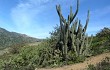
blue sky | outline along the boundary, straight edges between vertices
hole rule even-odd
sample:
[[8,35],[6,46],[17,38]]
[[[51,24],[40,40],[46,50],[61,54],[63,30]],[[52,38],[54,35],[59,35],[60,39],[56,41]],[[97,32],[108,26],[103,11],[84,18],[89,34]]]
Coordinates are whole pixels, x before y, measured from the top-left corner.
[[[49,37],[49,32],[55,29],[52,28],[58,24],[59,26],[59,17],[56,11],[56,5],[59,4],[61,5],[62,11],[63,14],[66,19],[67,17],[68,13],[69,15],[70,4],[72,7],[74,13],[76,9],[76,0],[0,0],[0,27],[7,29],[7,30],[16,32],[26,34],[33,37],[40,38],[44,38]],[[95,34],[101,29],[104,27],[110,27],[110,0],[80,0],[80,4],[79,11],[77,16],[81,21],[84,26],[85,23],[88,9],[89,11],[90,9],[90,21],[88,27],[87,32],[90,36],[90,34]]]

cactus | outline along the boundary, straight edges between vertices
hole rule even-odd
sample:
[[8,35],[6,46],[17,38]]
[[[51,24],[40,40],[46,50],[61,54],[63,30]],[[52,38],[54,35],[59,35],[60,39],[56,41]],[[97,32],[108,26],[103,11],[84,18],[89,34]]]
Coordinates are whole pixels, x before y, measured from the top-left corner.
[[[64,61],[65,59],[66,61],[68,56],[67,55],[68,51],[74,51],[77,56],[81,55],[85,55],[86,57],[86,53],[89,53],[87,52],[90,45],[91,45],[92,39],[91,40],[89,44],[88,37],[86,34],[86,31],[89,20],[89,10],[88,13],[86,22],[86,26],[85,24],[84,28],[82,27],[80,19],[79,21],[77,17],[76,21],[75,18],[78,12],[79,6],[79,0],[77,0],[77,8],[75,13],[72,13],[72,8],[70,5],[70,14],[68,15],[68,19],[66,20],[63,16],[61,12],[61,8],[59,4],[58,6],[57,4],[56,9],[60,19],[60,38],[58,42],[60,43],[60,47],[63,49],[61,49],[63,57],[64,57]],[[70,46],[71,50],[68,50]]]

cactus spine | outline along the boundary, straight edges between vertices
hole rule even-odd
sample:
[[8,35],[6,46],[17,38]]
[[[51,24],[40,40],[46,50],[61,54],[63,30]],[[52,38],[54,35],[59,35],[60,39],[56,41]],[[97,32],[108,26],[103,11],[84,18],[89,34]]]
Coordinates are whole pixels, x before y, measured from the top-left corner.
[[[79,21],[77,17],[76,21],[75,18],[78,12],[79,6],[79,0],[77,0],[77,8],[75,13],[72,13],[72,8],[70,5],[70,14],[68,15],[68,19],[66,20],[63,16],[61,12],[61,8],[59,4],[58,6],[57,4],[56,9],[60,19],[60,36],[59,43],[62,45],[60,46],[62,49],[61,48],[62,54],[64,58],[64,60],[67,60],[67,55],[68,51],[74,51],[77,56],[82,55],[86,55],[88,49],[91,44],[91,41],[89,44],[88,37],[86,34],[86,31],[89,20],[89,10],[88,13],[86,22],[86,26],[85,24],[84,28],[82,27],[80,19]],[[71,48],[71,50],[67,50],[70,48]],[[91,40],[92,42],[92,39]]]

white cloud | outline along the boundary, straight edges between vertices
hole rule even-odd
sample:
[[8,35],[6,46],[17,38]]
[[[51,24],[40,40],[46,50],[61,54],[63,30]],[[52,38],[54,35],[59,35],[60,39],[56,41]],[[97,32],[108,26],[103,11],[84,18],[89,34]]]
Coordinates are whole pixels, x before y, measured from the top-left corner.
[[[24,33],[28,34],[29,35],[35,36],[36,35],[32,34],[36,32],[33,30],[36,30],[31,27],[37,28],[36,29],[37,32],[42,31],[43,31],[41,27],[40,29],[40,24],[43,24],[38,22],[38,21],[40,21],[35,19],[39,18],[39,14],[44,11],[46,7],[45,6],[47,2],[48,4],[49,0],[20,0],[18,4],[13,8],[12,7],[11,14],[12,20],[13,22],[16,26],[18,31]],[[44,28],[46,28],[45,26]],[[38,38],[38,35],[37,36]]]
[[12,19],[17,26],[19,27],[23,26],[24,27],[29,27],[31,23],[32,24],[34,21],[34,19],[37,15],[38,14],[44,9],[44,6],[40,4],[45,3],[49,0],[44,1],[42,0],[27,0],[26,2],[20,1],[20,4],[19,2],[17,6],[13,8],[11,13]]

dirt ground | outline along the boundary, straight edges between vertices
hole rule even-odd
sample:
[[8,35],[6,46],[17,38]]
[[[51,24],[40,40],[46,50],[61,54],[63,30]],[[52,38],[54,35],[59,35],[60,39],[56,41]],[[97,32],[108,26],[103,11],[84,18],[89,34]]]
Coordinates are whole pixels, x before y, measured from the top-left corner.
[[43,68],[39,69],[36,68],[35,70],[85,70],[89,64],[91,64],[95,65],[100,62],[106,57],[110,57],[110,52],[108,53],[104,53],[96,56],[92,56],[92,57],[86,59],[83,63],[79,63],[71,65],[69,65],[61,67],[56,68],[44,69]]

